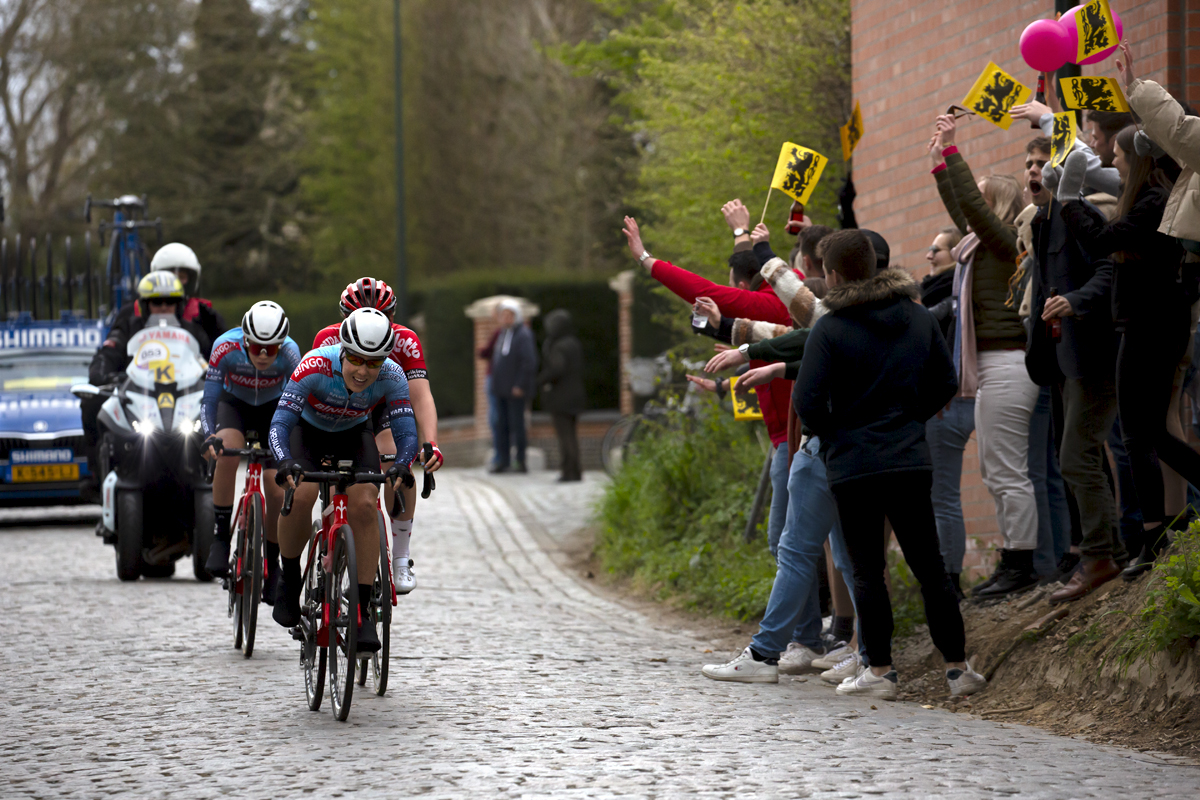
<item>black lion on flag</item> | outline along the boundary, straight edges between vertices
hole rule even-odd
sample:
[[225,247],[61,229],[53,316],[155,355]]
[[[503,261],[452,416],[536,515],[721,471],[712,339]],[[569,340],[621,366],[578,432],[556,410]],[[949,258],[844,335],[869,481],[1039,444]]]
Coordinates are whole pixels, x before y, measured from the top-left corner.
[[1112,46],[1105,17],[1102,11],[1100,3],[1084,5],[1077,14],[1078,28],[1085,53],[1090,54],[1099,52]]
[[989,83],[984,86],[981,93],[981,98],[974,106],[972,110],[998,124],[1002,122],[1015,102],[1019,93],[1018,83],[1001,71],[996,71],[991,77]]
[[785,192],[794,197],[801,197],[815,175],[817,164],[816,156],[812,151],[802,150],[798,148],[792,148],[787,168],[787,176],[780,188]]
[[1074,79],[1071,83],[1071,88],[1074,101],[1078,107],[1091,110],[1116,112],[1121,110],[1117,104],[1115,95],[1109,83],[1103,77],[1082,77]]

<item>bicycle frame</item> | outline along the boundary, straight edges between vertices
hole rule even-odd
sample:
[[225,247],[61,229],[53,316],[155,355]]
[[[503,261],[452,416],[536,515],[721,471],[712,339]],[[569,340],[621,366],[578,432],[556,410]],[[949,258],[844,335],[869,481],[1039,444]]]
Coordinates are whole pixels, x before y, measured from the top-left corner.
[[[328,496],[328,483],[322,485],[321,494],[324,503],[321,514],[322,523],[320,532],[310,540],[308,556],[309,564],[317,565],[315,558],[321,558],[320,567],[323,573],[327,575],[332,572],[332,563],[334,539],[337,530],[344,525],[349,526],[346,510],[348,506],[348,495],[342,490]],[[322,612],[316,634],[317,647],[329,647],[330,608],[322,593]],[[356,624],[361,624],[361,604],[356,610]]]
[[159,244],[162,239],[162,219],[151,221],[137,218],[138,213],[144,214],[147,207],[147,198],[127,195],[108,201],[93,201],[89,194],[85,206],[85,219],[91,222],[91,208],[95,206],[114,209],[112,222],[101,221],[99,225],[100,240],[102,245],[105,233],[111,231],[112,235],[106,266],[105,279],[111,295],[112,306],[108,313],[113,314],[124,305],[134,299],[136,286],[148,264],[147,253],[138,232],[142,228],[155,227]]
[[[261,507],[266,510],[266,498],[262,486],[263,467],[260,459],[253,455],[267,453],[257,447],[239,450],[233,449],[226,449],[223,454],[237,456],[249,456],[246,477],[241,498],[237,504],[237,510],[231,524],[231,530],[237,530],[247,516],[254,495],[258,495],[261,501]],[[235,566],[236,585],[234,590],[239,594],[243,594],[243,580],[244,572],[241,553],[238,553],[238,560]],[[268,571],[269,563],[264,551],[263,556],[263,580],[264,586],[269,578]]]

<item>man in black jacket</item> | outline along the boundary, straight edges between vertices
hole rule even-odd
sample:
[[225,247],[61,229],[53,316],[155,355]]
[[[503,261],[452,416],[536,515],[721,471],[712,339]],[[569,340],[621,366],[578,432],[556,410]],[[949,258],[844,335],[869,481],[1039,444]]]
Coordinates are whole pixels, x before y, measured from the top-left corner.
[[1118,339],[1111,316],[1112,261],[1091,258],[1068,232],[1061,208],[1062,199],[1078,199],[1084,182],[1086,159],[1077,153],[1070,156],[1058,186],[1058,199],[1042,186],[1039,153],[1031,152],[1027,159],[1027,184],[1039,209],[1032,222],[1035,263],[1030,334],[1026,365],[1034,383],[1061,386],[1064,423],[1060,457],[1062,474],[1079,507],[1082,531],[1081,564],[1064,589],[1050,596],[1051,604],[1078,599],[1119,574],[1127,554],[1120,538],[1115,502],[1105,470],[1106,456],[1103,445],[1117,418],[1115,370]]
[[[526,458],[527,434],[525,423],[525,410],[534,390],[538,364],[537,353],[532,332],[524,322],[520,305],[516,300],[507,299],[500,303],[500,333],[495,343],[492,359],[491,392],[497,403],[498,422],[495,440],[495,462],[489,471],[495,473],[527,471]],[[512,462],[510,445],[516,445],[516,460]]]
[[582,480],[579,445],[576,430],[577,416],[586,408],[586,394],[583,379],[582,343],[575,334],[571,313],[564,309],[557,309],[547,314],[544,321],[546,337],[543,347],[543,366],[537,380],[542,389],[542,407],[551,414],[559,445],[562,464],[559,482],[571,482]]
[[870,667],[837,687],[838,695],[856,694],[894,699],[898,688],[890,647],[894,621],[885,581],[884,517],[890,520],[906,560],[921,585],[930,634],[945,659],[952,696],[980,691],[987,682],[965,662],[965,634],[957,599],[941,558],[931,500],[932,464],[925,436],[925,422],[954,396],[959,386],[948,349],[934,316],[915,302],[919,287],[905,270],[876,270],[876,255],[869,239],[857,229],[831,233],[824,243],[824,269],[829,290],[823,302],[829,311],[811,330],[797,382],[796,410],[806,427],[821,438],[830,487],[834,495],[853,569],[856,606]]

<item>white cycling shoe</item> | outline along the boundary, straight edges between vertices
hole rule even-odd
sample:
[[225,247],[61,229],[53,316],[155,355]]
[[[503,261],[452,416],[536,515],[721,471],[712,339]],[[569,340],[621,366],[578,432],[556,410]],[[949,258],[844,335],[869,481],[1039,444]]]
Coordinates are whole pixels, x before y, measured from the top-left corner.
[[406,595],[415,589],[417,585],[417,580],[412,568],[414,563],[411,559],[396,559],[393,563],[393,579],[396,592],[400,595]]

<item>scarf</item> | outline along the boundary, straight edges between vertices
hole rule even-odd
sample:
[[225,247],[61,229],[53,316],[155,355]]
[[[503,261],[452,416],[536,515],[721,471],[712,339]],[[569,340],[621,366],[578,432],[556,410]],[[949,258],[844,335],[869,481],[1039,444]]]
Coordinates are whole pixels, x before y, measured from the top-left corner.
[[502,356],[507,356],[509,353],[516,324],[515,325],[504,330],[500,351]]
[[[953,303],[956,315],[955,338],[953,346],[953,360],[959,380],[959,396],[974,398],[978,385],[977,357],[972,298],[973,272],[973,259],[980,242],[976,234],[970,233],[955,247],[953,254],[956,260],[953,293]],[[965,296],[966,302],[961,301]]]

